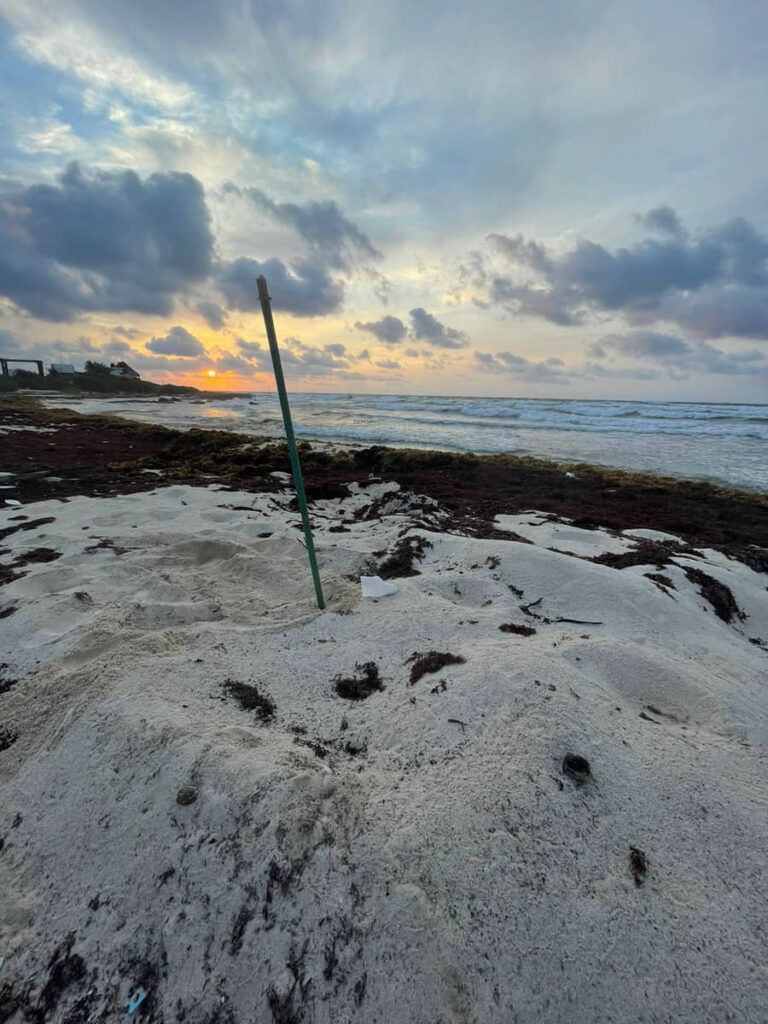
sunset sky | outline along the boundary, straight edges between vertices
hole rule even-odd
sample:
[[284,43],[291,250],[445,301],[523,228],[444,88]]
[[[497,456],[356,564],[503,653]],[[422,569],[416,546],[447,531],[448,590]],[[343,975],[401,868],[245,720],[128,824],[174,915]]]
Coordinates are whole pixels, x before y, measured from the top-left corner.
[[741,401],[768,401],[768,21],[765,0],[530,0],[392,2],[388,0],[130,0],[0,0],[0,353],[65,362],[124,359],[150,379],[232,390],[271,390],[272,382],[254,280],[267,275],[289,383],[296,390]]

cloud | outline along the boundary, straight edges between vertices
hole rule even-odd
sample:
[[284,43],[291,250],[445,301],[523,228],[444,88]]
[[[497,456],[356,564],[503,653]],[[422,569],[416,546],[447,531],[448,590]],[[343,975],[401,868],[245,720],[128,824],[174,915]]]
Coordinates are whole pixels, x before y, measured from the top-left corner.
[[625,366],[607,366],[600,362],[585,361],[577,364],[567,365],[558,356],[540,360],[532,360],[508,351],[496,353],[477,351],[473,354],[472,366],[478,371],[497,374],[506,374],[518,380],[536,383],[560,384],[566,386],[574,381],[615,380],[655,380],[661,376],[659,370],[647,367]]
[[588,355],[601,360],[617,355],[652,363],[681,372],[699,372],[732,375],[750,375],[768,373],[768,358],[765,353],[752,349],[728,353],[705,342],[690,342],[675,335],[643,330],[635,330],[620,334],[608,334],[588,347]]
[[655,358],[662,359],[675,358],[687,353],[690,348],[689,344],[678,336],[650,331],[636,331],[626,334],[609,334],[588,347],[589,354],[597,358],[605,358],[607,348],[623,354],[636,358]]
[[134,171],[98,171],[88,175],[73,162],[54,185],[37,185],[0,196],[0,293],[33,316],[49,320],[70,320],[82,312],[128,310],[148,314],[170,314],[175,295],[208,276],[213,263],[213,235],[201,185],[192,175],[179,173],[154,174],[142,180]]
[[670,206],[664,204],[637,216],[637,221],[648,230],[677,238],[685,238],[687,233],[678,215]]
[[395,345],[404,340],[407,334],[405,325],[401,319],[391,315],[387,315],[376,321],[363,322],[357,321],[354,325],[358,330],[367,332],[374,335],[381,343]]
[[201,301],[196,304],[195,309],[213,330],[220,330],[224,327],[227,316],[226,311],[222,307],[215,303],[206,301]]
[[382,258],[382,253],[374,247],[366,234],[342,214],[336,202],[331,200],[314,201],[301,205],[294,203],[279,203],[268,196],[260,189],[253,187],[238,188],[230,184],[227,190],[245,195],[258,209],[272,217],[279,223],[293,228],[308,245],[314,258],[327,264],[338,270],[349,270],[357,266],[365,266]]
[[141,355],[122,340],[111,338],[104,342],[96,341],[84,334],[72,339],[35,339],[10,332],[0,331],[0,352],[8,357],[17,356],[21,358],[41,359],[47,366],[52,362],[66,362],[74,364],[76,369],[81,370],[86,360],[93,360],[106,363],[120,359],[124,359],[132,363]]
[[200,341],[186,329],[181,326],[173,326],[164,337],[154,337],[147,343],[146,348],[154,354],[184,357],[190,358],[207,354],[206,350]]
[[332,279],[324,267],[307,259],[296,259],[288,266],[276,257],[262,262],[244,256],[222,264],[218,273],[218,285],[230,308],[246,311],[254,311],[260,309],[256,287],[256,278],[263,274],[267,279],[274,309],[288,312],[301,317],[321,316],[338,311],[343,304],[344,292],[343,282]]
[[768,338],[768,239],[741,217],[690,238],[677,227],[673,211],[663,206],[648,214],[657,230],[664,223],[666,234],[662,239],[649,237],[632,246],[612,250],[582,238],[571,249],[558,254],[536,240],[498,234],[488,236],[492,249],[515,273],[489,272],[487,300],[521,315],[539,316],[559,325],[576,325],[606,313],[621,314],[631,322],[648,324],[670,322],[695,330],[703,337],[732,336]]
[[401,369],[401,364],[397,361],[387,359],[389,360],[381,360],[376,362],[376,366],[381,367],[379,368],[390,370]]
[[574,374],[565,369],[562,359],[554,357],[539,361],[532,361],[527,358],[508,351],[495,353],[476,351],[473,355],[474,367],[485,372],[500,372],[507,373],[528,381],[538,381],[568,383]]
[[440,348],[451,349],[466,348],[469,344],[469,340],[464,332],[446,326],[429,313],[422,306],[410,310],[411,328],[411,336],[415,339]]
[[[367,351],[355,354],[348,351],[343,343],[330,343],[323,346],[310,345],[295,337],[288,337],[281,345],[281,358],[288,374],[298,378],[314,378],[333,377],[350,381],[374,380],[382,378],[375,375],[366,374],[350,369],[354,364],[368,359]],[[268,350],[261,343],[239,338],[235,341],[240,355],[254,370],[271,372],[272,368]],[[392,366],[387,369],[400,368]]]

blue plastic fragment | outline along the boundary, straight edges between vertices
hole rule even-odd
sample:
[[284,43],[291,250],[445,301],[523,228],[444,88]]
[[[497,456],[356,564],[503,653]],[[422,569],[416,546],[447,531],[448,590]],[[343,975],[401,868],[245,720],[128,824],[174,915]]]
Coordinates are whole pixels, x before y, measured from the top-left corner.
[[133,1015],[147,996],[147,991],[142,988],[138,988],[130,998],[126,1004],[126,1010],[129,1015]]

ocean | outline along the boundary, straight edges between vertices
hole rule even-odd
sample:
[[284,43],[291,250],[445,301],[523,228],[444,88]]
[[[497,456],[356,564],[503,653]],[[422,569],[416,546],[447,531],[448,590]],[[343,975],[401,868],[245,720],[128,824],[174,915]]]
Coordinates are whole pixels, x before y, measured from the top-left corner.
[[[768,493],[768,405],[697,403],[438,397],[294,393],[291,398],[295,429],[299,438],[489,453],[504,452],[706,480]],[[189,400],[124,399],[84,400],[76,405],[86,411],[111,411],[133,418],[182,428],[213,427],[275,437],[282,435],[282,423],[276,394],[262,393],[226,399]]]

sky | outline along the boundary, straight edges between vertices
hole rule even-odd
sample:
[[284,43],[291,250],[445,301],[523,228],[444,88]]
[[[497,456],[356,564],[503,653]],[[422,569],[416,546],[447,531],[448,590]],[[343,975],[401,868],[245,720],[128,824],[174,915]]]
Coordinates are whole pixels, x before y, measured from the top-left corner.
[[126,361],[148,379],[228,390],[274,389],[254,279],[267,276],[289,387],[304,391],[743,402],[768,402],[768,21],[764,0],[473,0],[218,0],[0,0],[0,354],[59,362]]

